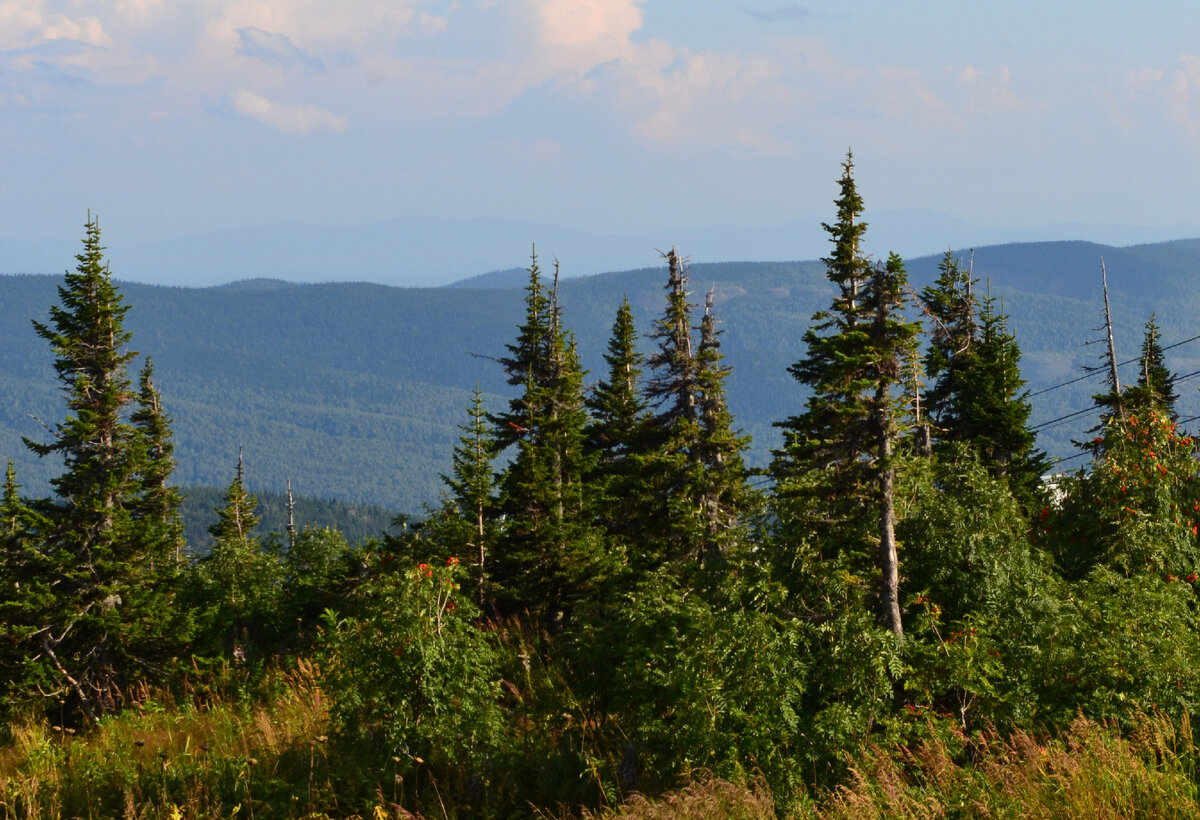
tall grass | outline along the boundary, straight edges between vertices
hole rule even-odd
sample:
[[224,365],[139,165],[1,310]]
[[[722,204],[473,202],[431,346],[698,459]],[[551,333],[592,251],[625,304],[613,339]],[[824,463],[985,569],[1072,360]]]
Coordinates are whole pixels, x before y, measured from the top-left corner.
[[632,795],[623,805],[596,813],[584,813],[583,820],[774,820],[776,813],[770,790],[760,778],[748,783],[736,783],[717,778],[703,777],[690,785],[653,801],[638,794]]
[[45,721],[29,722],[12,727],[12,742],[0,752],[0,818],[7,820],[74,818],[204,818],[253,817],[269,804],[275,817],[283,807],[296,816],[336,806],[336,793],[325,751],[326,706],[312,666],[301,662],[295,670],[270,676],[270,697],[257,704],[246,699],[210,699],[206,705],[175,704],[166,692],[157,701],[144,696],[139,706],[103,720],[100,725],[84,734]]
[[828,793],[803,797],[800,803],[777,811],[762,781],[739,783],[707,778],[653,801],[635,797],[620,807],[582,816],[587,820],[764,820],[775,816],[819,820],[1054,820],[1176,820],[1200,818],[1200,754],[1187,719],[1178,724],[1163,716],[1143,717],[1130,734],[1078,717],[1062,737],[1046,740],[1020,730],[1004,738],[990,732],[973,738],[937,736],[908,749],[868,748],[851,763],[849,781]]
[[[384,779],[373,778],[365,792],[361,762],[334,754],[326,738],[327,712],[316,669],[302,662],[294,671],[270,675],[267,698],[209,697],[203,704],[175,703],[164,693],[157,702],[144,693],[139,706],[107,719],[84,735],[45,721],[13,726],[11,743],[0,750],[0,820],[79,818],[145,820],[223,818],[416,817],[399,808]],[[1021,730],[1003,737],[993,731],[968,738],[943,731],[905,748],[868,747],[849,764],[850,776],[843,785],[827,793],[802,797],[800,804],[778,808],[761,777],[742,783],[704,776],[674,792],[652,799],[633,794],[620,805],[581,815],[588,820],[762,820],[779,816],[823,820],[923,820],[927,818],[1069,820],[1086,817],[1090,820],[1200,818],[1200,753],[1189,721],[1154,715],[1140,718],[1129,733],[1079,717],[1061,737],[1046,739]],[[457,805],[444,805],[434,816],[459,814]]]
[[830,795],[815,815],[830,820],[924,820],[928,818],[1005,818],[1117,820],[1200,817],[1200,792],[1196,785],[1198,753],[1187,718],[1178,726],[1165,716],[1143,717],[1132,734],[1123,738],[1116,730],[1079,716],[1060,739],[1042,740],[1020,730],[1005,738],[986,733],[958,750],[944,740],[929,740],[908,751],[890,752],[876,748],[868,750],[852,768],[851,781]]

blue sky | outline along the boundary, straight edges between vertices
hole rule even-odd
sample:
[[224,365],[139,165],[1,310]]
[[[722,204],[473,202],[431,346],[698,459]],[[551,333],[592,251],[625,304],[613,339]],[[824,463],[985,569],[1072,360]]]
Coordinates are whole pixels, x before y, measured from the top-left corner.
[[1115,223],[1166,227],[1200,222],[1200,4],[1084,2],[948,3],[623,0],[65,0],[0,0],[0,239],[77,239],[87,208],[101,213],[110,247],[283,222],[346,227],[417,215],[446,218],[503,217],[602,233],[630,233],[711,225],[773,225],[830,214],[840,160],[852,145],[860,188],[870,209],[930,209],[977,225],[1011,227],[1066,223]]

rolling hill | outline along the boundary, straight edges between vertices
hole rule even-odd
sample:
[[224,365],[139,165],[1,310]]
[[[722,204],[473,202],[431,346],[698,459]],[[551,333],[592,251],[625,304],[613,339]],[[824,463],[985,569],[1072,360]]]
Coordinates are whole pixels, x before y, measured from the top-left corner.
[[[233,475],[239,445],[244,446],[250,487],[260,491],[281,491],[289,478],[298,495],[368,503],[410,513],[435,500],[471,391],[479,384],[490,407],[497,407],[508,393],[494,358],[502,353],[523,314],[520,277],[507,271],[451,287],[418,289],[356,283],[300,284],[260,279],[201,289],[122,283],[134,349],[152,356],[165,403],[174,418],[180,484],[225,486]],[[1101,256],[1106,262],[1116,318],[1118,357],[1135,359],[1145,320],[1156,310],[1166,346],[1195,337],[1200,305],[1200,239],[1118,248],[1086,242],[1029,243],[976,248],[973,271],[1002,303],[1024,352],[1023,370],[1032,392],[1077,377],[1100,353],[1083,343],[1098,336]],[[801,338],[813,312],[828,305],[831,294],[821,262],[695,264],[689,271],[696,298],[714,288],[727,362],[735,369],[727,388],[738,424],[755,438],[750,462],[763,465],[777,439],[771,423],[793,413],[804,397],[786,370],[803,353]],[[27,493],[44,493],[57,468],[30,455],[21,437],[44,441],[62,412],[49,351],[30,326],[55,301],[58,276],[13,275],[0,279],[0,458],[13,458]],[[565,319],[576,331],[584,364],[597,375],[615,308],[627,293],[643,331],[661,311],[665,267],[565,279],[560,290]],[[1100,382],[1097,378],[1034,396],[1035,424],[1087,407]],[[1041,444],[1057,456],[1074,455],[1068,441],[1094,423],[1087,415],[1046,429]],[[1168,350],[1168,363],[1181,375],[1200,370],[1200,340]],[[917,289],[934,279],[940,255],[908,260],[909,275]],[[1183,416],[1200,415],[1200,397],[1186,379],[1179,388]],[[1131,365],[1122,377],[1136,378]]]

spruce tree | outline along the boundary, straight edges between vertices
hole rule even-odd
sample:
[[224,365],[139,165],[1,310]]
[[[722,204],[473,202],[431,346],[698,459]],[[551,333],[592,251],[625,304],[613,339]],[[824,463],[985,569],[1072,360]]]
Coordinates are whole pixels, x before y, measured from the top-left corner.
[[1029,513],[1042,501],[1042,477],[1051,467],[1044,452],[1036,447],[1036,435],[1028,426],[1032,410],[1020,371],[1021,352],[1015,336],[1007,329],[1007,315],[995,310],[995,300],[989,296],[981,304],[979,316],[979,336],[958,401],[959,405],[950,439],[964,442],[974,449],[984,466],[994,477],[1006,479],[1012,493]]
[[684,261],[674,249],[663,255],[668,262],[667,304],[661,317],[656,321],[650,338],[658,343],[658,349],[648,360],[653,374],[646,387],[646,396],[657,409],[654,419],[654,426],[661,436],[670,436],[673,429],[687,426],[696,421],[699,392],[698,371],[693,342],[692,306],[687,289],[688,279]]
[[147,356],[139,376],[135,410],[129,419],[137,432],[138,491],[130,504],[132,516],[137,523],[147,554],[170,575],[182,560],[185,545],[181,513],[182,497],[178,489],[169,483],[175,468],[173,436],[169,416],[163,408],[160,394],[154,382],[152,360]]
[[693,305],[689,302],[688,279],[684,259],[674,249],[663,255],[668,263],[667,300],[663,314],[655,322],[650,338],[657,343],[657,349],[649,358],[651,373],[646,385],[645,394],[653,410],[647,429],[647,451],[640,471],[650,517],[657,525],[645,532],[631,561],[636,569],[645,570],[689,557],[702,558],[704,554],[703,523],[695,490],[697,446],[701,431],[699,416],[702,391],[699,379],[700,373],[694,344]]
[[208,610],[206,614],[209,635],[217,639],[219,650],[232,654],[236,660],[244,660],[259,650],[264,638],[271,635],[281,579],[281,563],[277,553],[262,549],[256,529],[260,523],[256,496],[246,488],[243,457],[239,451],[236,475],[227,490],[224,506],[214,509],[219,519],[208,528],[214,540],[211,551],[199,563],[198,569]]
[[120,706],[127,683],[158,668],[152,660],[170,648],[174,629],[167,608],[170,577],[162,574],[161,538],[146,536],[149,529],[161,526],[136,514],[143,492],[143,432],[126,418],[135,400],[126,369],[136,354],[126,348],[131,335],[122,327],[127,309],[104,261],[98,222],[90,217],[76,271],[67,273],[58,291],[60,304],[51,305],[49,323],[34,322],[35,331],[50,344],[67,405],[66,419],[55,427],[53,443],[25,442],[37,455],[61,457],[65,471],[51,482],[57,496],[38,505],[47,522],[41,537],[42,559],[55,596],[42,613],[29,656],[39,656],[52,668],[58,690],[68,695],[73,707],[92,720]]
[[726,403],[724,383],[729,373],[720,350],[720,333],[710,293],[699,325],[693,321],[685,262],[674,249],[664,255],[668,264],[667,303],[651,334],[659,349],[648,359],[652,372],[645,392],[655,411],[646,425],[645,450],[638,473],[642,487],[638,494],[646,507],[644,533],[637,553],[631,559],[635,567],[646,569],[690,559],[705,563],[721,557],[732,544],[750,499],[742,454],[749,440],[733,431],[733,420]]
[[627,545],[648,527],[650,520],[639,490],[641,467],[646,451],[648,408],[640,390],[644,359],[637,349],[637,335],[631,307],[626,297],[618,309],[604,359],[608,367],[607,377],[596,384],[585,402],[592,415],[587,430],[587,446],[595,455],[595,463],[589,479],[592,514],[610,535],[621,538]]
[[1020,350],[1014,335],[1007,330],[1007,317],[996,309],[995,299],[988,295],[978,300],[974,294],[976,282],[949,250],[943,259],[938,280],[922,291],[922,301],[931,321],[929,348],[925,357],[926,371],[935,381],[925,396],[936,431],[935,451],[944,456],[956,447],[968,446],[993,477],[1007,479],[1011,490],[1028,511],[1040,501],[1041,476],[1050,466],[1044,454],[1035,448],[1035,434],[1028,428],[1031,409],[1020,372]]
[[477,383],[469,411],[469,421],[459,427],[461,434],[452,454],[452,473],[441,478],[451,492],[450,502],[454,510],[448,511],[459,533],[453,540],[461,543],[466,552],[464,557],[473,561],[473,572],[479,604],[484,602],[489,553],[495,538],[494,513],[496,485],[493,464],[496,454],[495,439],[488,425],[481,391]]
[[0,509],[0,698],[5,706],[29,699],[43,682],[52,685],[57,673],[48,663],[37,663],[35,650],[37,633],[46,621],[46,613],[56,608],[54,578],[40,545],[48,521],[34,510],[20,495],[14,464],[9,460]]
[[[902,319],[906,275],[900,258],[892,254],[885,265],[868,266],[859,244],[866,226],[861,220],[862,201],[854,184],[852,159],[849,155],[843,166],[837,223],[825,226],[835,250],[826,260],[827,276],[837,289],[830,309],[815,314],[813,324],[803,336],[808,353],[788,371],[812,391],[803,412],[779,424],[784,433],[784,446],[777,452],[773,468],[780,496],[803,496],[802,513],[841,530],[840,544],[829,542],[834,552],[843,551],[849,572],[863,573],[865,560],[879,573],[879,613],[882,624],[898,638],[903,634],[899,608],[898,562],[894,532],[895,447],[903,411],[895,392],[901,384],[904,363],[910,359],[916,343],[917,326]],[[873,536],[868,536],[867,521],[874,522]],[[859,553],[870,542],[868,554]]]
[[497,448],[502,451],[517,442],[528,432],[531,415],[537,409],[530,404],[533,397],[527,387],[532,384],[535,388],[546,381],[549,363],[550,303],[541,276],[535,249],[532,253],[525,299],[525,317],[513,342],[506,345],[507,355],[499,359],[509,385],[518,389],[518,394],[511,399],[507,411],[488,416],[494,425]]
[[976,282],[951,251],[947,250],[939,266],[939,275],[935,283],[921,290],[921,301],[930,320],[929,332],[930,342],[924,360],[925,374],[935,381],[925,395],[926,409],[940,430],[951,426],[963,385],[962,371],[968,368],[978,335],[977,308],[973,290]]
[[[1103,326],[1096,329],[1105,333],[1102,338],[1089,341],[1085,344],[1100,343],[1104,345],[1101,357],[1102,364],[1085,369],[1093,372],[1101,370],[1105,373],[1105,392],[1093,394],[1093,400],[1100,413],[1100,423],[1088,431],[1089,434],[1101,434],[1098,438],[1102,439],[1108,420],[1124,417],[1124,392],[1120,383],[1114,337],[1112,314],[1107,285],[1106,266],[1101,258],[1102,286],[1104,307],[1103,316]],[[1075,443],[1082,448],[1097,454],[1103,445],[1097,446],[1097,438],[1088,441]]]
[[1175,375],[1166,365],[1161,343],[1161,334],[1156,322],[1156,317],[1153,313],[1145,325],[1145,332],[1138,364],[1138,379],[1135,385],[1125,392],[1126,407],[1133,413],[1153,409],[1165,414],[1173,420],[1177,419],[1176,403],[1178,398],[1175,388]]
[[512,611],[526,609],[545,616],[551,628],[557,630],[572,607],[587,596],[603,576],[601,542],[584,515],[587,497],[586,478],[591,472],[591,457],[584,445],[588,419],[583,401],[583,372],[573,336],[563,325],[558,300],[558,268],[550,292],[543,289],[534,257],[526,300],[526,319],[515,343],[508,346],[510,355],[502,360],[511,384],[520,384],[522,392],[510,402],[509,412],[492,417],[498,446],[513,445],[516,451],[500,480],[500,509],[506,517],[503,540],[497,545],[492,576],[501,609]]
[[706,298],[697,353],[697,382],[700,389],[699,410],[700,432],[693,461],[699,467],[696,473],[698,504],[704,526],[704,552],[710,560],[728,551],[734,536],[750,503],[750,493],[747,482],[747,472],[742,455],[750,440],[733,429],[734,421],[726,400],[725,381],[732,371],[724,365],[720,345],[721,331],[713,310],[714,292],[710,289]]

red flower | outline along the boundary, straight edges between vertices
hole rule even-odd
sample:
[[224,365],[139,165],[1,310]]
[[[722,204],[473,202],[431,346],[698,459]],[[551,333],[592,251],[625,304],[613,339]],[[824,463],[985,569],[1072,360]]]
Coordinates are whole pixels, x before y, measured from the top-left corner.
[[1194,584],[1197,580],[1197,575],[1194,571],[1186,576],[1186,581],[1190,584]]

